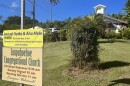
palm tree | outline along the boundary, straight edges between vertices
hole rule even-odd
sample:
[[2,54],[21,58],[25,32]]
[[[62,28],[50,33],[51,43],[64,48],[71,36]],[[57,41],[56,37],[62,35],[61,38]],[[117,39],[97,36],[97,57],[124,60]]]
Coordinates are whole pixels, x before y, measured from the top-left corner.
[[1,19],[4,17],[0,16],[0,20]]
[[50,10],[51,21],[52,23],[52,7],[53,5],[57,5],[59,2],[59,0],[50,0],[50,7],[51,5]]
[[130,26],[130,0],[128,0],[125,5],[125,7],[124,11],[126,12],[126,15],[127,19],[126,17],[128,24],[129,28]]
[[0,16],[0,21],[4,22],[3,17],[4,16]]

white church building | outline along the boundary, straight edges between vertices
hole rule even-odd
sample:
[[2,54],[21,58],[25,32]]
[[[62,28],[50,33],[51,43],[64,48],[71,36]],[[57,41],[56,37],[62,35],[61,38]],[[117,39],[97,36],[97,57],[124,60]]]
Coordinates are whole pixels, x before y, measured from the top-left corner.
[[113,30],[117,33],[120,31],[118,30],[122,30],[126,28],[126,25],[129,24],[125,21],[120,20],[109,16],[105,15],[106,6],[100,4],[94,7],[96,15],[97,14],[103,14],[104,21],[108,24],[108,27],[105,29],[112,30]]
[[106,6],[100,4],[94,7],[96,14],[104,14],[104,12],[106,8]]

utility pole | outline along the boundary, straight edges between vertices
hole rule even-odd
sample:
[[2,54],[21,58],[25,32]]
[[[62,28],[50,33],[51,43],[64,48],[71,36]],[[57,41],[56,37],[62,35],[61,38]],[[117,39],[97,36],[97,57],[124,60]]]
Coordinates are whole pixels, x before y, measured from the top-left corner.
[[35,0],[33,0],[33,30],[35,26],[35,2],[36,4]]
[[[21,0],[21,30],[24,29],[25,21],[25,0]],[[21,83],[19,86],[23,86],[25,85]]]
[[21,29],[24,29],[25,23],[25,0],[21,0]]

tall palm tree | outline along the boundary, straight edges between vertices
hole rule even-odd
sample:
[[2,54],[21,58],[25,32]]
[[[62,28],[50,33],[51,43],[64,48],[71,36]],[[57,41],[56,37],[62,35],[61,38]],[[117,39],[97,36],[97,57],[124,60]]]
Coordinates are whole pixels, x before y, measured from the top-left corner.
[[59,2],[59,0],[50,0],[50,11],[51,21],[52,23],[52,7],[53,5],[57,5]]
[[0,20],[2,17],[3,16],[0,16]]
[[128,1],[126,2],[124,11],[126,12],[126,16],[127,18],[126,19],[128,23],[129,28],[130,26],[130,0],[126,0]]

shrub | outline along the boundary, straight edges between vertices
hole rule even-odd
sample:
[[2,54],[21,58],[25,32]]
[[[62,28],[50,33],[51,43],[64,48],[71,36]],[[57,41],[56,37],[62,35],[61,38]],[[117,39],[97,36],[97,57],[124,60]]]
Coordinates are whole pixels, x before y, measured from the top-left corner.
[[66,31],[62,29],[60,30],[59,31],[59,37],[60,41],[66,41],[67,40],[66,35]]
[[51,32],[47,29],[45,34],[44,35],[44,41],[47,42],[54,42],[59,41],[59,35],[58,37],[59,33],[57,32]]
[[46,42],[50,42],[50,30],[48,29],[46,29],[46,33],[44,35],[44,41]]
[[70,38],[71,32],[72,31],[68,30],[66,32],[66,37],[69,42],[70,40]]
[[52,32],[51,34],[50,32],[50,41],[53,42],[59,41],[59,37],[58,34],[60,33],[56,32]]
[[98,41],[97,43],[98,36],[98,32],[96,27],[95,22],[87,17],[84,19],[77,19],[72,22],[71,37],[71,47],[73,58],[71,62],[72,67],[81,69],[90,70],[97,68],[99,63],[98,52]]
[[116,35],[116,39],[122,39],[123,37],[122,33],[123,35],[123,30],[119,30],[119,33],[114,34]]
[[109,39],[115,39],[116,38],[116,34],[115,31],[112,30],[106,33],[106,38]]
[[123,38],[126,39],[130,39],[130,28],[126,28],[123,32]]
[[44,41],[46,42],[50,42],[51,40],[51,34],[49,33],[51,33],[49,29],[46,29],[46,33],[44,35]]

